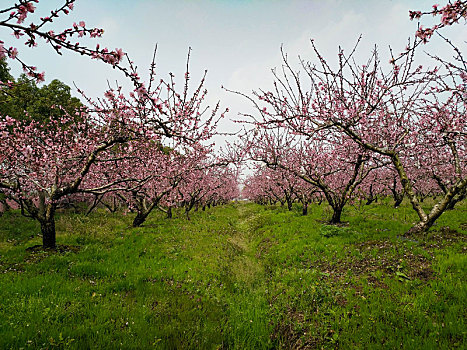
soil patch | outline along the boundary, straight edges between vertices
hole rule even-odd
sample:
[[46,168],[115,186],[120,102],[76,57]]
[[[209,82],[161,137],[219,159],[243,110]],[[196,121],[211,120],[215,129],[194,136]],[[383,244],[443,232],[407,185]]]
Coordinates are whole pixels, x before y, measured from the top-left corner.
[[26,251],[30,253],[25,259],[24,263],[36,263],[41,261],[47,257],[53,255],[59,254],[60,255],[68,253],[77,253],[81,248],[80,246],[58,245],[54,248],[45,248],[41,245],[36,245],[26,248]]
[[451,246],[459,242],[464,242],[462,243],[467,244],[467,235],[450,228],[449,226],[442,226],[438,230],[430,231],[426,236],[420,235],[416,237],[421,241],[423,246],[428,250],[433,249],[441,249],[446,247]]
[[[346,247],[346,258],[341,258],[335,257],[331,259],[317,261],[312,267],[319,268],[323,274],[323,278],[330,278],[338,281],[343,280],[347,275],[356,276],[373,275],[374,272],[381,271],[381,273],[399,276],[409,279],[415,279],[430,280],[436,277],[431,265],[431,258],[418,254],[414,253],[410,247],[405,247],[386,240],[382,241],[371,240]],[[368,279],[369,284],[373,285],[380,288],[386,288],[385,284],[373,277]]]

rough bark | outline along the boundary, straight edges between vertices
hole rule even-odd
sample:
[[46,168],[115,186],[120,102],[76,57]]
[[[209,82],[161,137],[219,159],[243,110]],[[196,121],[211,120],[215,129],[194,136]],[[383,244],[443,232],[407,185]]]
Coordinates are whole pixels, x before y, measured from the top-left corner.
[[103,195],[94,195],[94,199],[93,203],[89,206],[85,214],[85,216],[91,215],[90,214],[97,206],[100,202],[103,197]]
[[308,214],[308,204],[306,201],[303,205],[302,211],[302,215],[305,216]]
[[42,236],[43,248],[48,249],[56,249],[56,241],[55,218],[55,205],[50,203],[42,208],[43,210],[38,218],[38,220],[40,223]]
[[394,195],[394,208],[398,208],[402,202],[404,197],[403,198],[403,194],[399,194],[397,193],[395,194]]
[[367,201],[365,205],[370,205],[374,202],[377,201],[377,196],[374,195],[373,190],[373,184],[371,184],[369,189],[369,193],[367,199]]
[[344,208],[340,206],[331,207],[333,208],[333,214],[331,219],[329,223],[332,224],[337,224],[341,223],[341,217],[343,209]]
[[288,211],[292,211],[292,200],[288,199],[287,200],[287,205]]
[[139,211],[133,221],[132,226],[135,227],[139,227],[144,223],[146,219],[149,214],[149,212],[146,213],[140,212]]
[[457,183],[450,187],[440,201],[432,207],[428,215],[423,209],[417,197],[407,176],[404,168],[398,156],[394,155],[392,159],[400,178],[401,184],[411,203],[413,208],[418,214],[420,221],[409,230],[406,234],[409,235],[415,233],[425,233],[441,215],[455,199],[457,195],[462,194],[467,187],[467,178],[459,179]]
[[457,203],[462,201],[467,198],[467,188],[464,188],[459,194],[455,196],[449,204],[448,204],[446,209],[449,210],[453,210],[455,206]]
[[55,223],[53,217],[51,220],[45,221],[40,221],[43,244],[43,248],[55,249],[56,247],[56,238]]

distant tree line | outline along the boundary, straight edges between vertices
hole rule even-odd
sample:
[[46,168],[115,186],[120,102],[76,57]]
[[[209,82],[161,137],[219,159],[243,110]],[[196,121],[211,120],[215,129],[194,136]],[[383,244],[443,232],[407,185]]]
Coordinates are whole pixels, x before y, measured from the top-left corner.
[[52,80],[49,84],[42,84],[42,86],[38,86],[35,81],[23,73],[16,79],[10,74],[10,70],[5,59],[0,59],[0,115],[8,116],[17,120],[34,120],[38,122],[46,122],[63,114],[63,109],[70,114],[77,110],[83,106],[79,99],[71,96],[71,88],[64,83],[56,79]]

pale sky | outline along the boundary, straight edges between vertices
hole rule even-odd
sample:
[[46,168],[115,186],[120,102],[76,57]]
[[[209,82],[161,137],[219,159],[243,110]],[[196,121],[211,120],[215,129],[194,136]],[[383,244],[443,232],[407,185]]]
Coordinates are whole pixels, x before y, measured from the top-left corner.
[[[192,83],[194,87],[206,68],[208,72],[206,86],[208,90],[208,104],[213,105],[220,99],[222,107],[230,107],[227,118],[236,119],[238,112],[251,112],[251,105],[240,97],[222,90],[220,85],[249,94],[254,89],[268,89],[273,82],[270,69],[281,65],[280,48],[282,44],[291,61],[298,67],[298,55],[305,59],[312,59],[310,39],[314,40],[323,55],[333,61],[336,57],[339,44],[350,51],[360,34],[363,38],[357,56],[364,63],[374,45],[378,45],[384,60],[388,60],[388,46],[391,45],[396,53],[401,51],[406,45],[408,37],[412,37],[418,25],[408,19],[408,10],[430,10],[433,1],[375,0],[371,1],[335,0],[282,0],[178,1],[172,0],[76,0],[74,11],[50,27],[56,30],[70,26],[74,22],[84,20],[88,27],[100,27],[106,31],[101,39],[88,41],[93,47],[97,42],[112,49],[121,47],[134,60],[140,69],[140,75],[146,77],[154,46],[158,44],[157,64],[158,78],[167,78],[170,71],[182,82],[188,48],[192,47],[191,68]],[[73,82],[91,97],[101,97],[107,87],[107,81],[125,83],[123,74],[102,63],[70,52],[60,56],[43,43],[31,50],[21,45],[4,29],[0,29],[0,38],[6,42],[5,47],[17,46],[22,59],[46,72],[46,83],[56,78],[73,87]],[[467,38],[467,25],[458,25],[444,31],[457,43]],[[439,39],[435,38],[424,48],[435,54],[451,54],[449,47]],[[37,6],[37,13],[42,16],[60,4],[58,0],[41,0]],[[220,124],[220,131],[229,132],[239,127],[226,120]],[[11,62],[13,75],[17,76],[21,70]],[[427,61],[421,49],[418,55],[421,61]]]

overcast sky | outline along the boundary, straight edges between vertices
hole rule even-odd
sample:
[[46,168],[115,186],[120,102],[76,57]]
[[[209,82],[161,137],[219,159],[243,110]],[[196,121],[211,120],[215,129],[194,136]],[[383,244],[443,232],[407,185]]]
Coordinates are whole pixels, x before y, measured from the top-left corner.
[[[336,56],[339,44],[350,51],[360,34],[363,38],[357,56],[364,62],[376,43],[385,58],[390,44],[397,53],[406,46],[408,37],[412,36],[418,25],[408,19],[408,9],[430,10],[433,1],[380,0],[376,1],[328,0],[289,1],[261,0],[187,1],[161,0],[76,0],[74,11],[50,27],[56,30],[69,26],[75,21],[84,20],[88,27],[99,27],[105,30],[103,38],[93,42],[112,48],[123,48],[138,65],[142,77],[146,76],[154,46],[158,45],[157,63],[158,77],[166,78],[171,71],[179,78],[183,77],[188,46],[192,48],[191,71],[193,84],[198,81],[205,69],[209,70],[206,85],[209,92],[208,102],[211,106],[218,100],[232,111],[227,115],[234,120],[238,112],[250,112],[250,104],[238,96],[222,91],[221,86],[247,93],[259,88],[268,89],[272,82],[271,68],[281,66],[280,48],[282,44],[293,63],[298,55],[306,59],[312,59],[310,39],[314,39],[316,44],[324,56],[333,60]],[[125,82],[123,75],[103,63],[71,53],[59,56],[41,42],[39,47],[32,50],[19,46],[20,57],[28,63],[36,65],[39,71],[45,71],[47,83],[56,78],[71,86],[75,84],[93,97],[102,96],[107,86],[107,80]],[[466,25],[458,25],[445,32],[458,43],[467,37]],[[38,5],[36,14],[43,15],[62,3],[55,0],[41,0]],[[449,53],[449,48],[437,38],[424,48],[436,53]],[[8,31],[0,28],[0,38],[6,42],[5,46],[18,46],[19,42],[13,39]],[[221,131],[232,131],[236,126],[226,120],[221,125]],[[12,72],[16,77],[21,70],[12,64]]]

